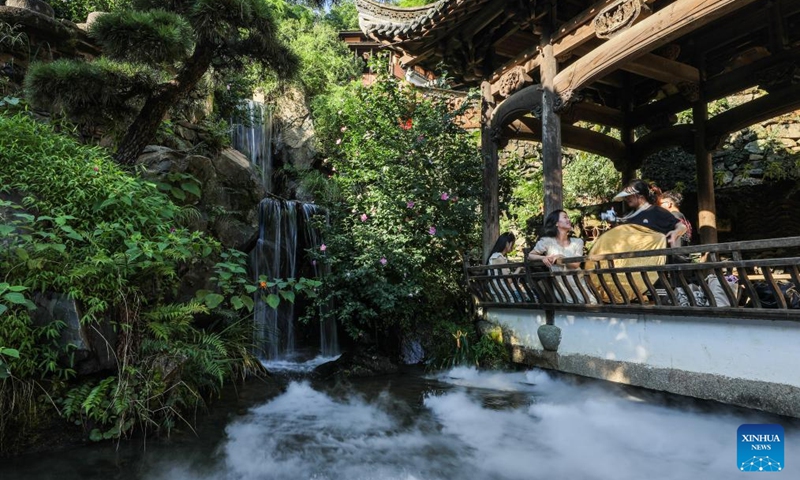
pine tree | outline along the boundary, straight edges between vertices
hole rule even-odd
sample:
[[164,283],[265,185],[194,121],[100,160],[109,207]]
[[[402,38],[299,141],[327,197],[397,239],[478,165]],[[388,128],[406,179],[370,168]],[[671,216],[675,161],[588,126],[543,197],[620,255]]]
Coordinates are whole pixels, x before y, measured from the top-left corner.
[[210,69],[216,74],[240,71],[252,64],[272,71],[282,78],[289,78],[297,71],[298,60],[277,36],[277,28],[266,0],[133,0],[132,7],[100,16],[90,27],[89,34],[102,48],[102,56],[90,62],[75,60],[62,60],[31,65],[26,80],[26,94],[36,107],[61,111],[80,119],[107,120],[128,115],[132,120],[118,146],[115,158],[121,164],[133,164],[144,147],[153,140],[160,124],[169,110],[194,89]]

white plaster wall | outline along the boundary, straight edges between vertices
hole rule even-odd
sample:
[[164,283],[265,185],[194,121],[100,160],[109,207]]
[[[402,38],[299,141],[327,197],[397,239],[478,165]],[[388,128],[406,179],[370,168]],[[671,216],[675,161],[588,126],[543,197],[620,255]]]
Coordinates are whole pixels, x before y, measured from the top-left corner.
[[[554,323],[562,329],[562,340],[558,350],[559,355],[581,354],[603,359],[643,364],[654,367],[671,368],[693,372],[714,374],[737,378],[785,384],[800,387],[800,322],[747,319],[731,319],[704,317],[677,317],[640,314],[625,315],[611,314],[602,316],[563,312],[556,313]],[[544,311],[494,309],[487,312],[490,319],[512,330],[522,345],[538,350],[542,348],[536,333],[538,326],[545,323]]]

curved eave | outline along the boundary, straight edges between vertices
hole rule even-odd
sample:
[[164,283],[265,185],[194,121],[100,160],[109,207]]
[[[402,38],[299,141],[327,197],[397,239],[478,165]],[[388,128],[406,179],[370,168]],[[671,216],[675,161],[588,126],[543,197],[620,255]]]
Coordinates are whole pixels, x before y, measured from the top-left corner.
[[455,5],[470,0],[440,0],[432,4],[420,7],[402,8],[376,3],[370,0],[354,0],[358,11],[359,25],[360,29],[367,35],[378,40],[396,41],[398,39],[415,36],[436,23],[443,15],[449,5]]

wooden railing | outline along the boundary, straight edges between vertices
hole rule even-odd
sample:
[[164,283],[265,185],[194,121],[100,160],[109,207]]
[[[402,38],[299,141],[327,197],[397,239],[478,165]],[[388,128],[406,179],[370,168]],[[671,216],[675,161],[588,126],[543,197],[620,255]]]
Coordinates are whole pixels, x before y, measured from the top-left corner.
[[[539,261],[527,261],[498,265],[465,266],[466,279],[471,292],[483,307],[524,308],[597,312],[645,312],[682,316],[750,317],[755,318],[800,320],[800,294],[794,287],[800,287],[800,237],[705,245],[562,259],[561,263],[580,263],[584,268],[551,271]],[[679,258],[685,262],[688,257],[693,260],[686,263],[675,263]],[[632,259],[641,265],[626,266]]]

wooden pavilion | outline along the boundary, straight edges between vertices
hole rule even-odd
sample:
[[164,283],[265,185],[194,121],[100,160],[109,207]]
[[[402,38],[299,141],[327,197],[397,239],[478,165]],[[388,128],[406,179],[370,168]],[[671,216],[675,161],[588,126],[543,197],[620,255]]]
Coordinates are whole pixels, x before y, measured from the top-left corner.
[[[499,233],[498,188],[498,150],[510,139],[528,139],[542,142],[546,212],[562,207],[562,145],[608,157],[628,181],[647,156],[667,147],[680,146],[696,155],[699,230],[702,243],[717,242],[712,152],[729,133],[800,108],[800,0],[440,0],[427,6],[404,9],[363,0],[355,0],[363,33],[399,54],[403,68],[419,67],[434,71],[441,63],[452,74],[456,88],[480,87],[483,96],[481,126],[484,163],[484,250],[489,249]],[[709,102],[755,87],[765,93],[748,102],[712,117],[708,113]],[[677,124],[676,113],[692,109],[692,124]],[[610,136],[581,126],[588,124],[608,126],[615,134]]]

